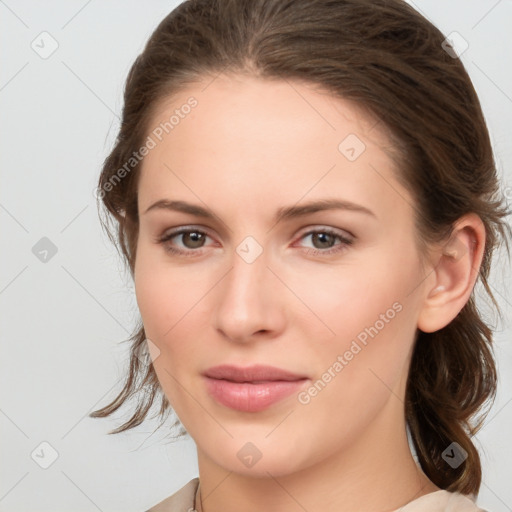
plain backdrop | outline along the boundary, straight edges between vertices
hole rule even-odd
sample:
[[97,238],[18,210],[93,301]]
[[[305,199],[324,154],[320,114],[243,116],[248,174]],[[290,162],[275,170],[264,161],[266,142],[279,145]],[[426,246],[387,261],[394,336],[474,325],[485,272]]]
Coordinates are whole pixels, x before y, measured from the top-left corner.
[[[93,192],[102,163],[111,148],[117,131],[122,104],[122,90],[129,67],[158,23],[177,5],[177,1],[78,0],[28,1],[0,0],[0,154],[1,164],[0,213],[2,241],[0,287],[0,304],[2,313],[0,391],[1,464],[0,469],[0,512],[35,512],[142,511],[176,491],[197,474],[195,445],[189,438],[169,445],[163,432],[152,434],[157,421],[149,421],[129,432],[109,437],[106,432],[128,417],[127,409],[110,420],[90,419],[86,414],[110,401],[119,391],[128,356],[128,346],[125,342],[138,317],[132,283],[123,270],[121,261],[100,227]],[[511,143],[512,109],[512,2],[508,0],[415,0],[414,5],[446,34],[457,32],[469,46],[461,57],[477,89],[486,116],[506,194],[512,204],[512,154]],[[484,479],[477,503],[492,512],[512,511],[512,438],[512,354],[511,333],[512,299],[509,263],[501,257],[502,268],[493,273],[491,285],[505,314],[504,321],[496,320],[496,350],[500,379],[499,394],[484,426],[475,439],[483,461]]]

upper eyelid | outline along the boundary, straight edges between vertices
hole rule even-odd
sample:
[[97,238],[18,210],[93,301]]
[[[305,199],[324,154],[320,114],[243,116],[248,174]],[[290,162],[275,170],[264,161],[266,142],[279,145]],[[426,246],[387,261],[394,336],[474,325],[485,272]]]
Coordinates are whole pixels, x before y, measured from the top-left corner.
[[202,226],[190,225],[181,225],[183,226],[178,226],[171,228],[165,229],[160,236],[160,238],[170,236],[178,235],[183,233],[197,231],[205,234],[211,237],[211,231],[207,228]]
[[331,232],[338,235],[342,236],[345,234],[352,238],[356,238],[351,232],[346,229],[338,228],[325,225],[321,225],[315,224],[317,225],[312,225],[305,228],[303,232],[301,232],[301,237],[312,232],[320,232],[324,231]]
[[[163,236],[171,233],[178,234],[182,232],[193,231],[195,230],[209,235],[210,237],[211,232],[210,228],[204,226],[198,225],[181,225],[171,228],[169,228],[163,231]],[[306,234],[312,231],[317,231],[328,230],[338,232],[343,232],[353,237],[356,237],[348,230],[343,228],[339,228],[323,224],[313,224],[305,227],[301,228],[302,234]]]

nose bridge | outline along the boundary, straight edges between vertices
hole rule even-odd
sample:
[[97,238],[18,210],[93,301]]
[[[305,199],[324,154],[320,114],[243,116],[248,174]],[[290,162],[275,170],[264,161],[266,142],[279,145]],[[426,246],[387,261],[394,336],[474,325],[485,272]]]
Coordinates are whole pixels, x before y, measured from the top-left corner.
[[276,320],[279,316],[277,301],[270,288],[276,284],[272,282],[273,275],[267,267],[267,256],[262,247],[258,248],[252,240],[244,240],[236,249],[232,256],[231,263],[231,269],[224,279],[217,296],[216,317],[216,327],[226,336],[234,340],[243,341],[248,339],[257,332],[277,329]]
[[229,307],[232,317],[236,312],[241,318],[246,315],[249,307],[254,314],[258,307],[265,284],[268,278],[264,275],[270,271],[267,268],[266,255],[261,254],[255,258],[252,256],[249,260],[245,257],[250,251],[245,255],[240,253],[244,246],[240,245],[237,249],[232,258],[232,267],[225,284],[224,299]]
[[258,257],[255,261],[249,263],[237,254],[232,257],[232,269],[228,278],[229,288],[228,293],[233,295],[241,299],[245,299],[258,293],[257,286],[262,284],[263,275],[264,271],[268,271],[266,268],[266,262],[263,256]]

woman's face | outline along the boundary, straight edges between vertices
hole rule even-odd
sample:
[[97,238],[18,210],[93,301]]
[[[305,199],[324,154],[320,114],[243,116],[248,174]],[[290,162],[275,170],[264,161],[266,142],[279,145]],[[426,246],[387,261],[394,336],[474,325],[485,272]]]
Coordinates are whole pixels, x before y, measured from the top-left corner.
[[[135,270],[136,295],[159,381],[177,415],[198,446],[200,457],[227,470],[254,475],[285,475],[363,446],[370,457],[376,438],[390,440],[403,424],[403,400],[410,357],[425,291],[425,277],[414,240],[413,199],[394,177],[394,164],[382,147],[391,145],[377,123],[350,103],[298,83],[264,81],[252,78],[222,76],[191,86],[162,106],[152,123],[138,189],[140,224]],[[287,377],[270,373],[252,374],[241,371],[255,365],[270,366],[293,374]],[[238,366],[239,374],[204,374],[218,365]]]

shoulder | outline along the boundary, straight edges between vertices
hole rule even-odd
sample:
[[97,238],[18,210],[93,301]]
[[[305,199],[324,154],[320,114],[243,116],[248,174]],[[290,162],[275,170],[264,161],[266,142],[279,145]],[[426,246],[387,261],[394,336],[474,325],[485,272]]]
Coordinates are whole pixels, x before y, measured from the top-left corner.
[[190,512],[194,509],[196,492],[199,484],[199,478],[196,477],[188,482],[188,483],[173,494],[150,508],[145,512]]
[[481,512],[489,512],[478,507],[471,496],[467,496],[457,492],[451,492],[444,490],[440,490],[435,492],[424,495],[417,499],[410,502],[398,510],[392,512]]
[[[455,492],[451,492],[444,490],[440,490],[423,496],[392,512],[489,512],[477,506],[471,497]],[[193,512],[195,505],[195,499],[200,479],[196,477],[189,482],[172,495],[148,509],[146,512]]]

